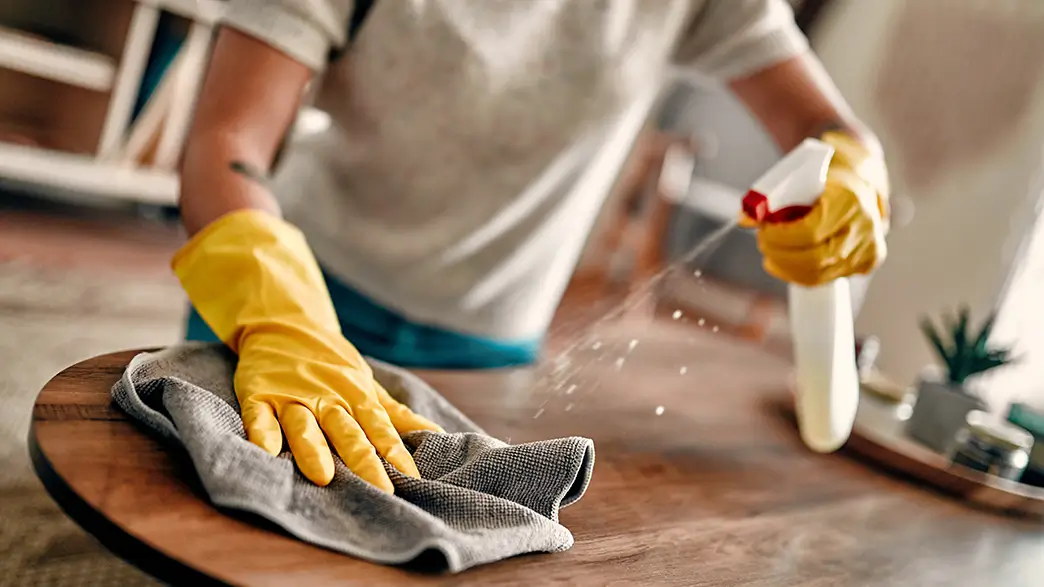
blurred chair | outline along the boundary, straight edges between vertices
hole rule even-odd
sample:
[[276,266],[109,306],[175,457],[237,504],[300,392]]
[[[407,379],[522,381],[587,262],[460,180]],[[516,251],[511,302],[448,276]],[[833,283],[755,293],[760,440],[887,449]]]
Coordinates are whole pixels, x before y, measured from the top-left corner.
[[[177,180],[174,172],[191,120],[195,101],[209,57],[214,28],[226,4],[218,0],[137,0],[131,4],[132,12],[118,59],[88,48],[69,45],[11,28],[0,29],[0,66],[25,74],[109,95],[96,147],[88,154],[74,153],[39,144],[0,143],[0,177],[28,187],[96,198],[112,198],[165,205],[176,202]],[[177,54],[139,116],[133,117],[162,11],[187,19],[189,30]],[[125,6],[112,5],[114,16]]]

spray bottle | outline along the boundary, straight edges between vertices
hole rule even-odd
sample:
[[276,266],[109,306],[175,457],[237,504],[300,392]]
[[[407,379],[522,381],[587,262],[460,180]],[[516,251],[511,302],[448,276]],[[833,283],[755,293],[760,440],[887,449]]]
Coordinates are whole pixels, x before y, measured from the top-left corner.
[[[848,280],[842,278],[813,288],[790,283],[788,290],[788,305],[796,375],[796,412],[802,441],[812,450],[823,453],[836,451],[846,442],[852,430],[858,405],[859,391],[851,298]],[[744,214],[761,222],[784,222],[797,220],[808,214],[824,190],[828,168],[834,152],[833,148],[822,141],[806,139],[755,182],[743,200]]]

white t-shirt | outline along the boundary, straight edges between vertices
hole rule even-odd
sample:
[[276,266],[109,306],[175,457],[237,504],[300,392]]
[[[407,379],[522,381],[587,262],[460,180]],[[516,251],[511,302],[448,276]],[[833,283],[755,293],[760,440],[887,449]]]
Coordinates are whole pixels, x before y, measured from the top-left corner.
[[[378,0],[344,58],[334,62],[322,78],[315,105],[331,115],[331,128],[290,144],[273,182],[287,218],[305,232],[320,263],[342,282],[410,320],[472,335],[508,340],[540,337],[547,327],[574,268],[595,219],[658,94],[669,66],[678,65],[720,80],[742,76],[808,50],[784,0]],[[267,42],[317,71],[324,70],[331,47],[344,46],[352,0],[232,0],[225,24]]]

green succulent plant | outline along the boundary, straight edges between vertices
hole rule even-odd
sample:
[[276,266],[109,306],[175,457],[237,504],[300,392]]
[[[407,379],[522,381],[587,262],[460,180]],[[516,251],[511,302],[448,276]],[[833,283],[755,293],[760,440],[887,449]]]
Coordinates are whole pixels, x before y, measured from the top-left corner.
[[943,317],[943,325],[948,334],[949,340],[944,340],[940,332],[928,318],[921,318],[920,327],[946,368],[948,383],[961,388],[969,377],[1009,364],[1015,361],[1009,348],[990,348],[988,342],[996,317],[996,313],[991,313],[984,322],[977,333],[969,333],[970,310],[964,305],[958,311],[956,316],[948,315]]

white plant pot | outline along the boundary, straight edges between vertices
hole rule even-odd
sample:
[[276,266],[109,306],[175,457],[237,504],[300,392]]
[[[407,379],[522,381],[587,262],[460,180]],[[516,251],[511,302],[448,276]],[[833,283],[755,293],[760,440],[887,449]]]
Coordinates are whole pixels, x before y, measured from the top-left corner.
[[967,413],[973,410],[987,410],[985,402],[976,396],[969,395],[958,388],[944,382],[922,379],[918,385],[917,399],[906,427],[907,434],[914,440],[939,453],[945,453],[959,430],[965,425]]

